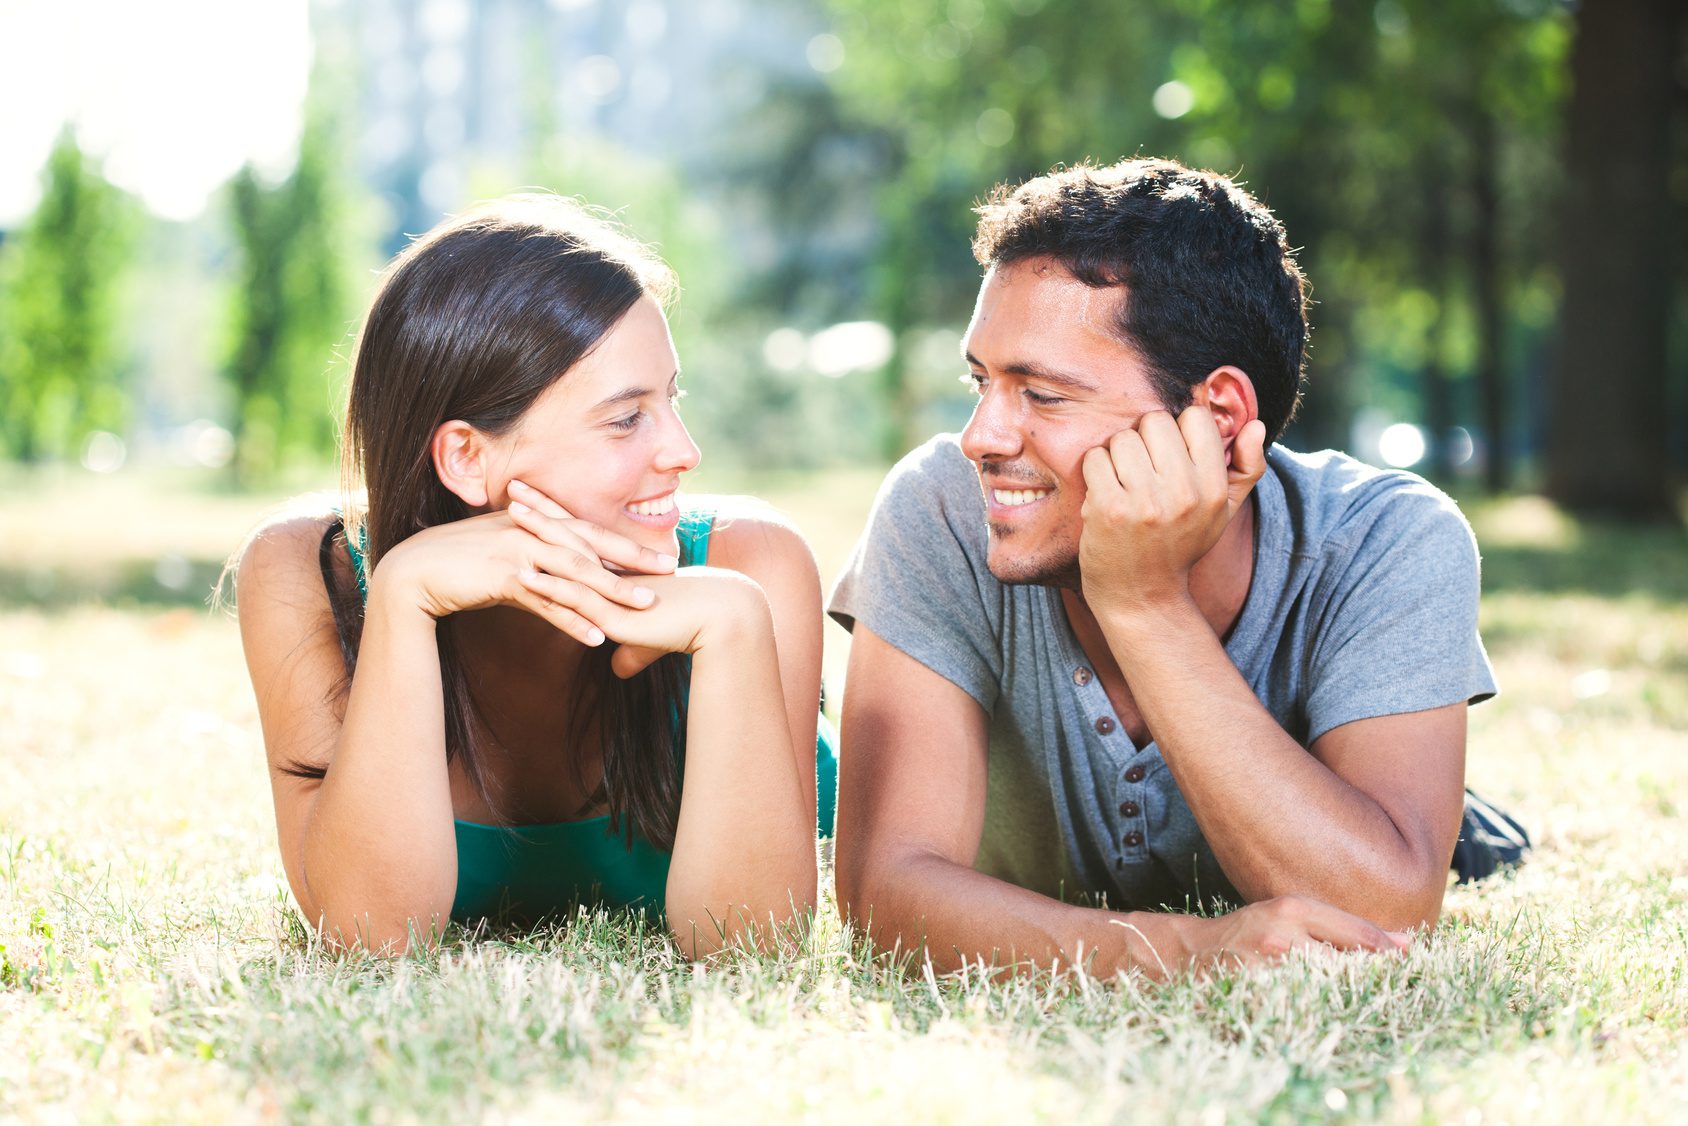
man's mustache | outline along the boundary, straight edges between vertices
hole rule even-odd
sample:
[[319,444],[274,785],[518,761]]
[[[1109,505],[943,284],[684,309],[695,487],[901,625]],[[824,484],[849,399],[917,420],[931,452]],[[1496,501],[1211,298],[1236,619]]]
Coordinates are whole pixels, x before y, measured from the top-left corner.
[[986,461],[976,465],[979,475],[999,487],[1003,484],[1018,484],[1032,487],[1053,489],[1057,484],[1043,475],[1017,462],[994,462]]

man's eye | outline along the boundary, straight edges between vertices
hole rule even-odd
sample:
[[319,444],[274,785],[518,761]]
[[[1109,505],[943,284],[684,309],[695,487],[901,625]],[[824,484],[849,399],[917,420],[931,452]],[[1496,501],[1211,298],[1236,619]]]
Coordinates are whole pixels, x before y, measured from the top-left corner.
[[975,393],[982,393],[987,381],[985,376],[979,372],[969,371],[958,378],[960,382],[970,385]]
[[1041,394],[1028,388],[1023,393],[1035,404],[1040,406],[1057,404],[1067,401],[1061,397]]

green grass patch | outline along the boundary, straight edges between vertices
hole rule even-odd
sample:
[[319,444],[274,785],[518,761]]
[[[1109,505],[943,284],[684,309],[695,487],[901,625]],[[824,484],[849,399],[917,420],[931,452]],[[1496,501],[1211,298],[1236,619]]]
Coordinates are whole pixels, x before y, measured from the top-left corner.
[[[1688,550],[1683,536],[1577,525],[1532,500],[1472,506],[1486,561],[1484,631],[1504,692],[1472,713],[1471,781],[1526,822],[1540,847],[1515,875],[1450,891],[1444,924],[1400,959],[1314,954],[1273,967],[1151,986],[1135,979],[942,977],[868,953],[826,906],[790,958],[734,956],[704,967],[687,964],[642,920],[590,912],[531,931],[453,931],[438,950],[395,960],[330,953],[291,914],[277,857],[259,733],[233,622],[204,610],[88,590],[37,604],[21,593],[0,597],[0,1037],[0,1119],[543,1120],[574,1117],[976,1121],[1061,1120],[1466,1122],[1683,1121],[1688,1115]],[[38,541],[66,512],[47,494],[5,511],[0,575],[36,566],[73,572],[191,542],[202,559],[220,558],[264,504],[186,491],[102,508],[107,527],[54,557]],[[868,474],[851,484],[783,482],[774,497],[815,538],[830,578],[872,495]],[[841,634],[829,633],[828,670],[842,669]]]

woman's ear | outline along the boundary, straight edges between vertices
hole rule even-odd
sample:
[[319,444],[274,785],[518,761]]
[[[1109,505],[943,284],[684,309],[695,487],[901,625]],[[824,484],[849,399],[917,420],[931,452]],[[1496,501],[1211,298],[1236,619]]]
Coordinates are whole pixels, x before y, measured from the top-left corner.
[[436,474],[443,485],[472,508],[483,508],[489,504],[489,487],[486,470],[488,448],[485,435],[463,420],[448,420],[435,429],[431,444],[430,452]]
[[1203,382],[1192,389],[1192,401],[1206,406],[1213,416],[1224,444],[1228,462],[1236,439],[1246,424],[1259,417],[1258,399],[1251,378],[1241,369],[1230,364],[1214,369]]

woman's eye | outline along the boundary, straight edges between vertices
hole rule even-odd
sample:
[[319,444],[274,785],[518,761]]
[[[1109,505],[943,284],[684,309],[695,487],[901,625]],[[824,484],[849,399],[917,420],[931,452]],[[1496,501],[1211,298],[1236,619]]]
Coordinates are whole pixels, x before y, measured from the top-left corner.
[[635,428],[640,420],[643,412],[635,412],[627,416],[609,421],[608,426],[612,429],[622,431],[629,431]]

